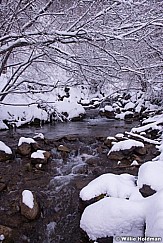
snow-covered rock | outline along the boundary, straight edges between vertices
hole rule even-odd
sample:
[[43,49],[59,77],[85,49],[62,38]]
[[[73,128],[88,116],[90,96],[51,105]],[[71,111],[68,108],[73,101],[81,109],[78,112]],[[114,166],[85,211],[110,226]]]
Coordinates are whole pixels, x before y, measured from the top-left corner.
[[115,175],[116,174],[107,173],[109,174],[104,174],[98,177],[92,181],[85,187],[81,190],[80,194],[80,198],[84,201],[89,200],[103,194],[108,196],[120,198],[129,198],[130,196],[133,192],[136,186],[135,181],[135,177],[131,175],[127,174]]
[[108,155],[112,152],[115,151],[126,150],[130,149],[134,147],[144,147],[144,144],[141,142],[131,139],[123,141],[122,141],[115,143],[109,152]]
[[96,240],[103,237],[116,236],[143,236],[144,232],[144,223],[145,215],[144,204],[139,201],[138,202],[124,199],[120,198],[109,198],[107,197],[87,207],[84,211],[82,215],[80,223],[80,227],[85,231],[91,240]]
[[[77,120],[77,118],[81,118],[83,117],[85,113],[85,109],[81,106],[83,105],[78,104],[75,102],[68,100],[70,99],[65,99],[62,101],[56,102],[55,105],[55,109],[58,114],[58,117],[59,115],[62,120],[62,115],[65,116],[65,119],[72,120],[76,118]],[[64,120],[64,117],[63,118]]]
[[12,154],[12,151],[4,142],[0,141],[0,151],[3,151],[7,154]]
[[46,164],[51,156],[51,153],[47,151],[41,150],[37,150],[37,151],[32,153],[31,156],[31,163],[34,164]]
[[134,106],[135,108],[135,103],[134,103],[130,101],[131,102],[129,102],[124,106],[124,110],[127,110],[125,111],[129,110],[133,110]]
[[22,193],[20,206],[21,210],[21,214],[27,218],[27,219],[32,220],[36,219],[37,215],[38,217],[39,211],[39,206],[36,200],[36,196],[30,191],[28,190],[24,190]]
[[12,151],[4,142],[0,141],[0,162],[4,161],[9,160],[12,158]]
[[40,139],[44,140],[45,137],[44,136],[42,133],[36,133],[35,137],[34,135],[33,138],[34,139]]
[[22,137],[19,139],[17,152],[22,155],[28,155],[33,151],[37,151],[35,150],[39,149],[39,145],[37,143],[34,139],[30,138],[29,138]]

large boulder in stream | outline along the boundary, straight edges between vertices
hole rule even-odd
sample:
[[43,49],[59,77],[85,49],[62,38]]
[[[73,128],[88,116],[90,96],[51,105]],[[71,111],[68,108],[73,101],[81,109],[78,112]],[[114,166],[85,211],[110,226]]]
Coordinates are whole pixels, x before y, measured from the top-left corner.
[[143,143],[132,139],[128,139],[128,140],[121,141],[114,144],[112,148],[110,150],[108,154],[109,159],[116,160],[121,160],[125,158],[127,158],[131,155],[137,152],[138,150],[139,152],[144,153],[146,152],[140,150],[140,151],[137,149],[139,148],[143,149],[144,148],[144,144]]

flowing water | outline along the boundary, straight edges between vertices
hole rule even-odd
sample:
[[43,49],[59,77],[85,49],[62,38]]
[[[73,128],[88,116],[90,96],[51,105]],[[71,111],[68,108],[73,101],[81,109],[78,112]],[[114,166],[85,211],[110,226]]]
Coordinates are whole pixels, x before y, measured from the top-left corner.
[[[132,124],[127,124],[123,121],[110,120],[105,118],[97,118],[93,119],[91,112],[83,121],[62,123],[57,123],[53,125],[48,124],[41,127],[30,127],[20,128],[10,131],[4,131],[0,132],[0,136],[14,136],[16,133],[18,136],[33,137],[37,133],[43,133],[47,139],[65,141],[62,137],[69,136],[77,137],[77,140],[68,142],[68,146],[70,147],[70,152],[65,161],[55,147],[51,151],[54,156],[51,162],[51,169],[50,173],[51,177],[50,181],[44,189],[39,192],[43,204],[42,217],[34,224],[39,230],[35,229],[33,238],[28,235],[30,242],[57,243],[69,243],[88,242],[81,237],[79,224],[81,213],[79,209],[79,193],[83,186],[84,186],[95,177],[100,174],[108,172],[110,167],[104,165],[103,167],[97,163],[97,166],[90,166],[86,163],[87,159],[94,157],[99,161],[105,159],[103,154],[105,151],[105,157],[107,152],[104,148],[100,155],[98,151],[100,142],[99,138],[102,137],[113,136],[118,133],[122,133],[125,131],[130,131],[131,128],[137,124],[137,121]],[[38,235],[36,240],[37,233]]]

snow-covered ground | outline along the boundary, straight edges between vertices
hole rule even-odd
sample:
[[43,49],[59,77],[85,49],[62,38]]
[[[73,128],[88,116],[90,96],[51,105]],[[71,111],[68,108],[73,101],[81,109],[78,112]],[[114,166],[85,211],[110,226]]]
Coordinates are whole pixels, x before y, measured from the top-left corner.
[[[35,119],[39,119],[41,121],[50,121],[51,116],[53,115],[53,119],[62,121],[65,120],[71,120],[77,117],[85,115],[85,110],[81,104],[89,104],[93,98],[96,103],[103,97],[100,93],[92,94],[88,86],[80,85],[76,87],[67,87],[65,83],[65,85],[54,89],[50,92],[46,93],[47,92],[40,92],[33,93],[32,90],[28,90],[28,92],[23,94],[19,93],[15,94],[8,94],[0,105],[0,129],[9,129],[4,122],[6,120],[8,125],[19,127],[25,124],[33,122]],[[7,78],[5,75],[1,75],[4,77],[0,77],[0,81],[1,85],[0,90],[1,91],[6,82]]]

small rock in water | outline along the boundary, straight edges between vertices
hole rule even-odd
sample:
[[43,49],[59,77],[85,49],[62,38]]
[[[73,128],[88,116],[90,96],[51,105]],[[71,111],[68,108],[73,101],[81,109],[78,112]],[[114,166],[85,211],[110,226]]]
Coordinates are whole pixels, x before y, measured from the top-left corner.
[[35,194],[34,194],[31,192],[27,190],[25,190],[22,192],[21,203],[20,201],[21,214],[27,218],[27,219],[32,220],[36,219],[38,217],[39,213],[40,212],[38,203],[37,203]]
[[57,149],[59,150],[57,151],[70,152],[70,151],[67,147],[63,145],[59,145]]

